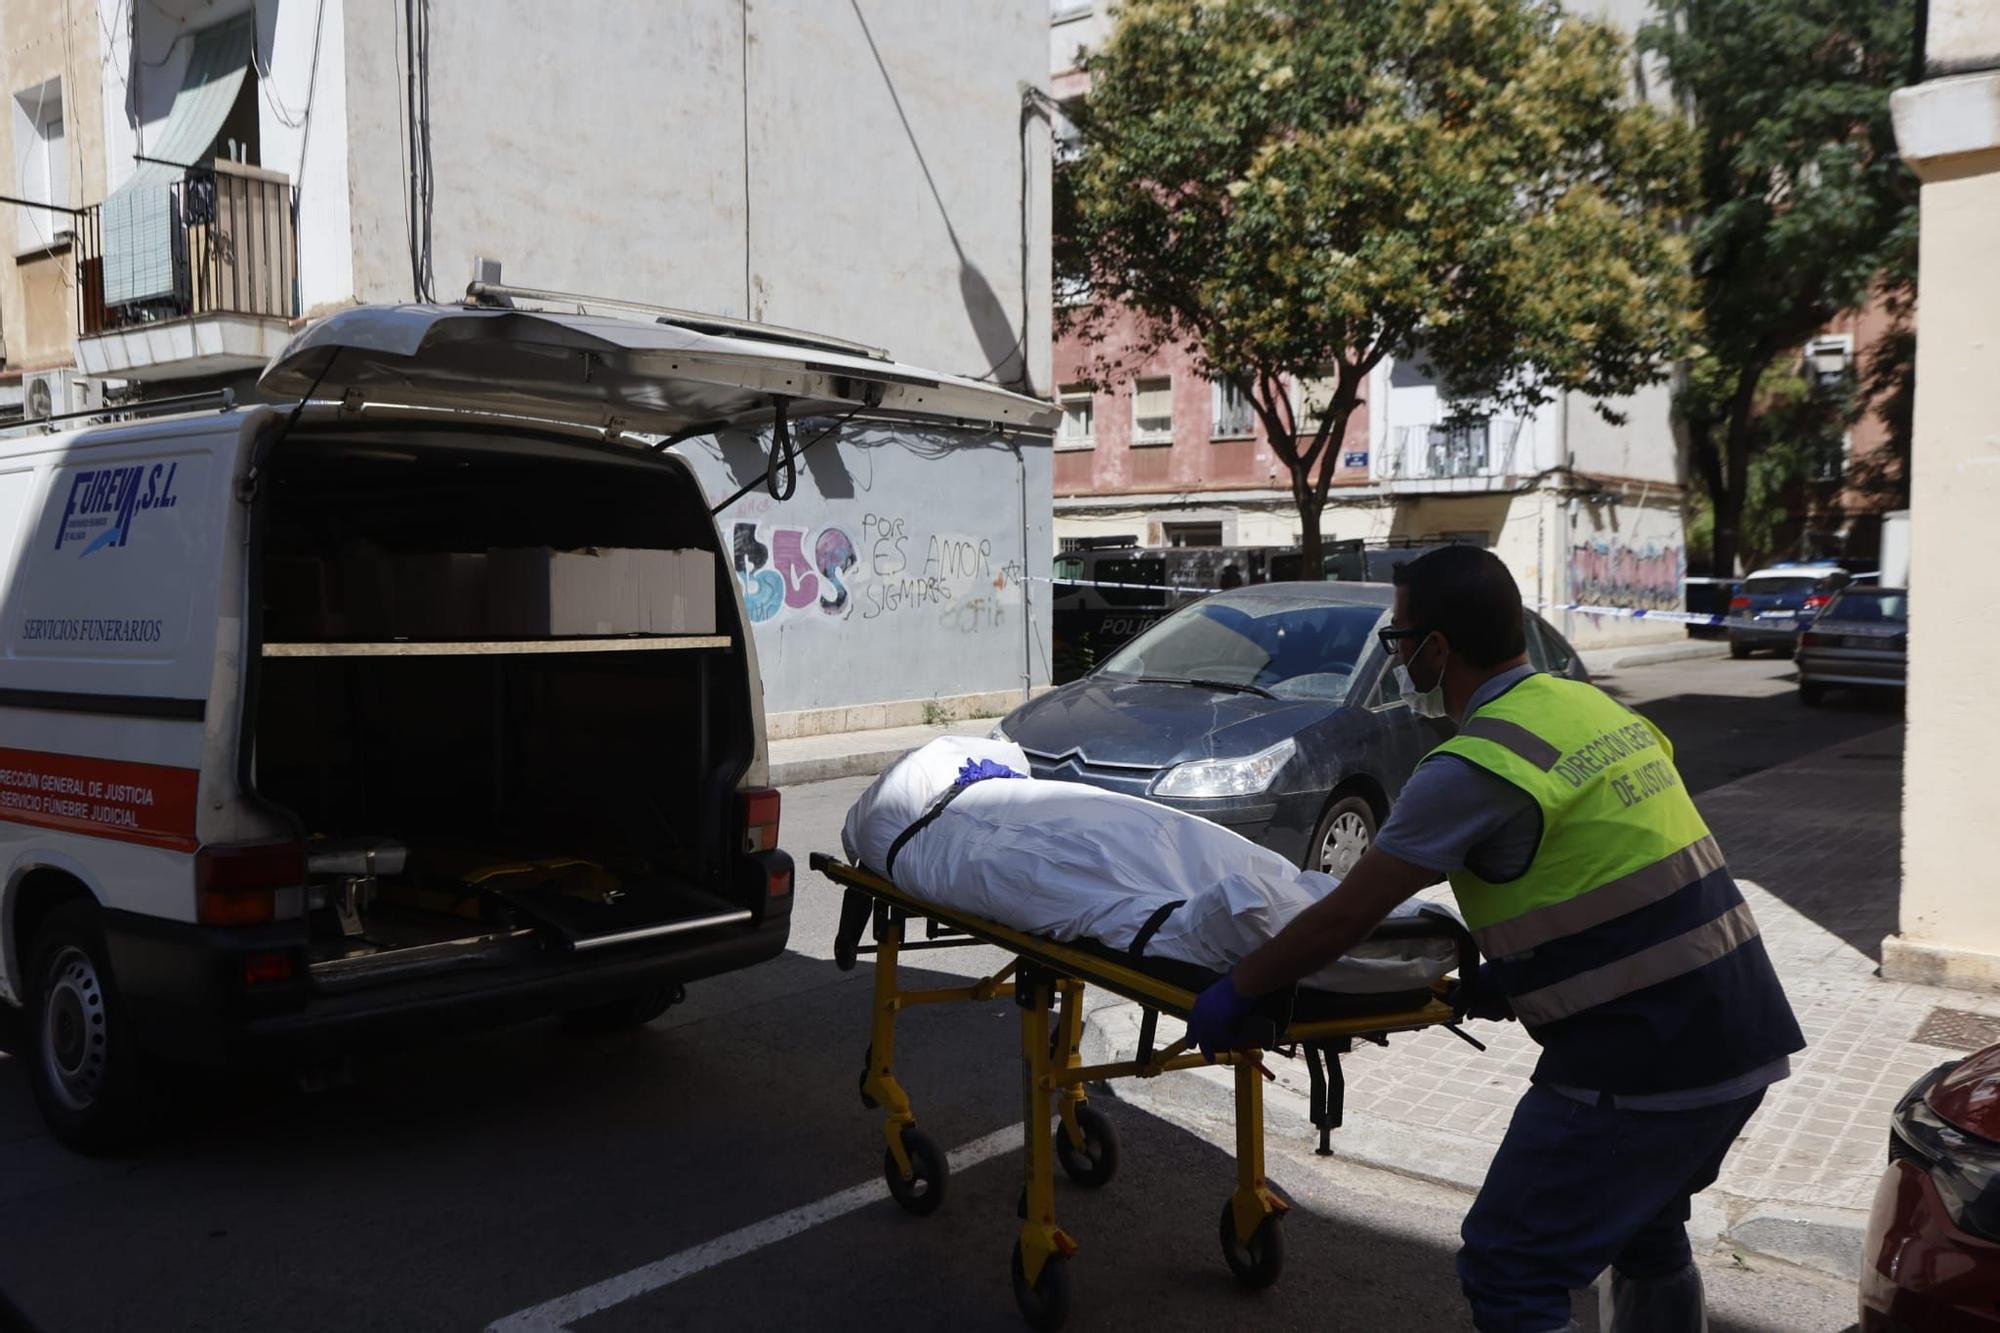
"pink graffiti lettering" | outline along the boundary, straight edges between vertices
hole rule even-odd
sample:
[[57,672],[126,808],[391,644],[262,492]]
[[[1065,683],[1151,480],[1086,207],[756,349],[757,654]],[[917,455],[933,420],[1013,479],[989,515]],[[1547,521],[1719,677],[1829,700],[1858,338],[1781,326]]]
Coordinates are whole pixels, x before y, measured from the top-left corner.
[[797,609],[812,605],[818,600],[818,581],[805,554],[803,544],[806,533],[804,529],[777,529],[772,534],[773,567],[785,582],[784,602],[787,607]]

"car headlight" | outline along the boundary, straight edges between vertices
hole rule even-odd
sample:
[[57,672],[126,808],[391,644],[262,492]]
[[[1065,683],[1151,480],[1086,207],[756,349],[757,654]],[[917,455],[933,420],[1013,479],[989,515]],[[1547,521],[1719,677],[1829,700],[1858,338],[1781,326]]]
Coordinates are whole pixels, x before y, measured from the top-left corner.
[[2000,1240],[2000,1144],[1966,1133],[1938,1116],[1924,1097],[1937,1078],[1953,1066],[1947,1066],[1922,1078],[1905,1096],[1892,1115],[1891,1156],[1909,1160],[1927,1171],[1954,1224],[1968,1233],[1989,1240]]
[[1007,741],[1011,739],[1004,729],[1004,719],[1003,722],[997,722],[988,733],[988,739],[996,741]]
[[1295,740],[1287,738],[1257,753],[1240,758],[1191,761],[1175,766],[1155,781],[1151,790],[1157,796],[1191,798],[1204,798],[1254,795],[1268,789],[1280,771],[1296,752]]

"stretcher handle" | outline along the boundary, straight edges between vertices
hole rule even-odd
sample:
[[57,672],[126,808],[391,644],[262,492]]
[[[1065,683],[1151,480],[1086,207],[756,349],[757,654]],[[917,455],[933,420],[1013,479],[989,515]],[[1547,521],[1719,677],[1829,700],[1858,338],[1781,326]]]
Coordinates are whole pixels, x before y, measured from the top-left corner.
[[1459,990],[1461,995],[1478,986],[1481,957],[1477,942],[1467,928],[1455,919],[1444,915],[1424,914],[1416,916],[1388,919],[1378,924],[1368,937],[1368,941],[1387,941],[1429,939],[1447,936],[1453,941],[1457,955],[1456,969],[1460,984]]

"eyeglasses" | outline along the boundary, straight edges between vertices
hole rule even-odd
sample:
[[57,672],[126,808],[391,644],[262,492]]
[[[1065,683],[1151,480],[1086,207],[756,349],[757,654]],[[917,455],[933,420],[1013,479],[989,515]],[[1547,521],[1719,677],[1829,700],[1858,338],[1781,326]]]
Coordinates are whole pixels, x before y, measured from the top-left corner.
[[1384,652],[1391,656],[1397,655],[1397,641],[1421,638],[1430,632],[1417,628],[1401,628],[1388,627],[1377,630],[1378,640]]

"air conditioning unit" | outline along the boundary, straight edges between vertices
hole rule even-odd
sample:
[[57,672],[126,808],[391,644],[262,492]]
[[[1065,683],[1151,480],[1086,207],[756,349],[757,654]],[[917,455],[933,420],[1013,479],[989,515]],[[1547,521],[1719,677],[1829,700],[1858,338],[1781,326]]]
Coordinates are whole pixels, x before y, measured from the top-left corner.
[[23,379],[23,416],[29,422],[97,409],[103,406],[102,385],[96,381],[85,378],[72,368],[24,373]]

